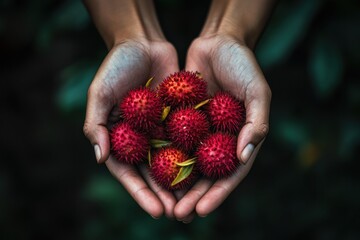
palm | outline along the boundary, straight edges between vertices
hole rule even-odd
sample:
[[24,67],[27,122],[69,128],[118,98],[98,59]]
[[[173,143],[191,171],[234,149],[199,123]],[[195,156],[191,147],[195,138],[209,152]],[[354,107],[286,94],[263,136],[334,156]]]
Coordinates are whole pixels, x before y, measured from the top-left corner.
[[[261,71],[251,50],[245,46],[240,44],[231,38],[225,39],[218,37],[211,37],[213,38],[198,39],[194,41],[188,52],[187,61],[187,68],[195,69],[196,68],[202,73],[209,84],[209,89],[210,93],[213,93],[220,89],[226,90],[235,93],[238,98],[243,100],[247,97],[251,97],[245,93],[256,84],[256,88],[268,88],[267,84],[262,75]],[[237,89],[233,89],[235,85]]]
[[207,38],[199,38],[194,41],[188,51],[186,66],[187,70],[199,71],[208,83],[208,88],[211,95],[220,89],[230,92],[240,100],[244,101],[247,112],[246,116],[247,120],[245,125],[239,134],[237,146],[237,155],[239,159],[243,159],[242,152],[248,143],[253,143],[256,147],[247,163],[241,166],[237,172],[229,178],[212,182],[206,179],[199,180],[195,185],[182,199],[175,208],[175,214],[177,218],[184,219],[191,218],[191,212],[195,211],[200,215],[206,215],[218,207],[249,172],[255,158],[268,129],[267,121],[271,94],[270,90],[251,50],[230,37],[223,37],[215,36]]
[[146,81],[151,77],[155,77],[153,82],[155,86],[161,79],[167,75],[167,74],[177,70],[176,53],[172,46],[167,43],[157,43],[147,44],[130,42],[122,44],[115,47],[111,50],[103,62],[89,90],[96,89],[95,94],[99,94],[99,98],[107,101],[108,105],[116,106],[128,90],[145,84]]
[[89,89],[88,96],[87,116],[84,127],[85,134],[91,139],[91,133],[95,132],[97,137],[96,141],[101,146],[102,156],[101,162],[107,160],[106,164],[109,170],[127,190],[143,209],[154,216],[160,216],[164,211],[168,217],[172,217],[173,209],[177,199],[169,192],[159,188],[153,182],[149,176],[147,168],[143,166],[137,167],[131,166],[118,162],[114,157],[110,155],[110,144],[109,140],[108,127],[115,122],[119,120],[120,114],[117,107],[126,92],[131,89],[136,87],[143,86],[150,77],[154,77],[152,87],[156,86],[164,77],[173,72],[178,71],[176,50],[168,42],[137,42],[133,41],[124,43],[114,47],[107,56],[100,67]]

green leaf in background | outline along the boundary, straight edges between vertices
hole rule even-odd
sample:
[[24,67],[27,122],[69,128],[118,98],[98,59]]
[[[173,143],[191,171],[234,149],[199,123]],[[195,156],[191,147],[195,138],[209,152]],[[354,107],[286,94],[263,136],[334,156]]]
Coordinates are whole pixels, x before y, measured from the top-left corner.
[[341,82],[343,71],[343,62],[341,52],[338,46],[332,42],[330,38],[328,37],[319,36],[315,42],[311,50],[308,66],[309,72],[312,78],[313,86],[318,96],[322,98],[326,98],[330,96],[338,86]]
[[345,118],[341,123],[341,134],[339,140],[340,140],[338,148],[338,153],[341,157],[341,159],[351,159],[350,156],[354,155],[360,144],[360,124],[355,119],[351,119]]
[[86,98],[87,90],[98,68],[98,64],[87,62],[80,62],[70,66],[64,69],[60,74],[60,80],[62,84],[59,89],[56,96],[56,102],[60,109],[65,112],[69,112],[75,110],[81,110],[85,109],[86,103]]
[[90,18],[88,13],[85,8],[85,7],[81,1],[72,1],[70,0],[63,3],[55,13],[46,21],[41,22],[41,25],[37,37],[36,42],[39,47],[43,49],[48,47],[54,35],[59,31],[80,31],[84,29],[90,22]]
[[84,192],[84,198],[91,201],[94,201],[102,203],[107,203],[111,205],[115,206],[122,203],[122,197],[123,197],[121,193],[122,191],[120,186],[118,182],[114,179],[109,176],[110,177],[104,176],[94,176],[93,178],[89,180],[88,185],[85,187]]
[[88,182],[84,189],[83,193],[83,197],[85,200],[93,202],[99,204],[103,210],[103,213],[106,219],[111,222],[118,223],[124,221],[131,216],[133,208],[136,206],[135,204],[128,194],[123,188],[120,183],[115,180],[112,176],[107,175],[105,176],[93,176]]
[[274,131],[277,136],[278,139],[288,144],[292,147],[296,147],[297,148],[307,142],[308,142],[309,138],[309,130],[305,124],[300,121],[297,121],[293,119],[289,119],[284,118],[283,120],[279,121],[274,124]]
[[264,68],[268,68],[285,60],[292,52],[296,46],[303,38],[306,34],[308,29],[322,2],[321,0],[305,0],[296,2],[298,3],[291,6],[288,6],[286,1],[280,2],[268,27],[260,41],[257,48],[256,54],[260,64]]

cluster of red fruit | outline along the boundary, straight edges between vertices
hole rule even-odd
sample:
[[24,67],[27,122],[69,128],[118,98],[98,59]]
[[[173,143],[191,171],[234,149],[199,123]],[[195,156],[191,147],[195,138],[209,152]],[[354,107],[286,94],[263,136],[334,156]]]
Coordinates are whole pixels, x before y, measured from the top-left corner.
[[151,78],[145,86],[129,91],[122,101],[119,106],[123,120],[113,126],[110,133],[112,153],[119,161],[130,164],[139,164],[148,159],[151,176],[157,184],[169,190],[189,188],[200,175],[214,179],[225,178],[235,172],[240,163],[236,156],[236,137],[245,122],[245,108],[243,104],[227,92],[219,91],[210,99],[207,93],[207,85],[198,72],[181,71],[168,76],[154,91],[149,88]]

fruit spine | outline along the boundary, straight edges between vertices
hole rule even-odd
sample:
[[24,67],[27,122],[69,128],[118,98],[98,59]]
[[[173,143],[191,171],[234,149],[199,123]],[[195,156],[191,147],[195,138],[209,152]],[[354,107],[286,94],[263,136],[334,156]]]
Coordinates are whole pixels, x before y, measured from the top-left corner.
[[120,105],[120,109],[123,117],[127,122],[135,128],[146,132],[153,128],[157,127],[161,120],[162,106],[163,106],[161,100],[157,97],[156,93],[147,88],[142,87],[140,88],[129,91],[127,95],[123,99]]
[[181,106],[185,106],[194,105],[200,102],[205,100],[207,97],[207,85],[205,81],[201,77],[199,73],[195,72],[185,71],[181,71],[170,75],[159,85],[158,90],[158,94],[165,104],[170,106],[174,108]]
[[244,104],[231,95],[230,93],[222,91],[218,91],[211,100],[206,107],[210,122],[215,131],[219,131],[226,132],[233,134],[238,134],[245,122],[245,109]]
[[176,190],[188,188],[192,184],[196,178],[196,174],[193,170],[194,160],[192,159],[188,159],[188,155],[182,151],[176,148],[172,147],[163,148],[155,152],[151,160],[151,176],[157,184],[169,190]]
[[124,122],[119,122],[112,127],[110,134],[111,145],[111,149],[112,153],[117,160],[124,163],[133,164],[138,164],[142,162],[146,158],[148,151],[150,147],[147,138],[142,134],[133,129],[128,123]]
[[200,171],[206,176],[214,179],[225,178],[229,176],[234,173],[240,164],[239,160],[236,157],[236,137],[222,132],[218,132],[211,135],[203,141],[203,142],[199,147],[196,154],[197,158],[197,163]]

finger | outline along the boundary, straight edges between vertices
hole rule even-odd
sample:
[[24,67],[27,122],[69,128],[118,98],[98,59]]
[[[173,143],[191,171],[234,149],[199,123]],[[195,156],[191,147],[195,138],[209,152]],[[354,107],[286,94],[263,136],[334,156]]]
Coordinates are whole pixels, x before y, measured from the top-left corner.
[[256,154],[259,150],[261,146],[261,142],[256,148],[252,157],[251,157],[246,165],[241,165],[234,175],[228,178],[219,180],[215,182],[212,186],[206,193],[199,201],[196,206],[196,211],[199,216],[205,217],[213,211],[219,206],[223,203],[223,202],[236,187],[247,175],[250,170],[255,159]]
[[246,122],[239,134],[237,144],[237,157],[244,163],[246,163],[254,153],[254,149],[258,146],[260,142],[264,140],[269,130],[269,116],[271,96],[271,91],[266,83],[256,82],[257,86],[251,87],[250,85],[246,91],[245,105],[246,111]]
[[[96,158],[99,164],[108,159],[110,152],[110,142],[107,127],[109,116],[113,121],[119,118],[119,113],[114,117],[115,110],[110,117],[110,113],[115,105],[117,105],[119,101],[129,88],[130,89],[138,85],[138,81],[129,81],[129,79],[146,79],[146,75],[144,78],[144,73],[148,73],[146,65],[137,63],[141,60],[145,58],[145,55],[137,52],[133,46],[128,46],[113,48],[106,57],[101,65],[92,82],[89,88],[88,93],[86,116],[83,131],[94,147]],[[138,66],[137,71],[129,71],[129,66]]]
[[174,214],[177,220],[182,221],[191,215],[191,214],[195,209],[196,206],[198,202],[203,196],[210,188],[213,183],[211,180],[207,179],[200,179],[181,199],[176,205],[174,210]]
[[101,163],[108,159],[110,151],[110,143],[108,130],[106,126],[108,117],[110,112],[113,107],[111,103],[110,96],[106,88],[103,88],[95,83],[93,83],[90,87],[88,91],[88,96],[85,120],[83,128],[84,133],[94,147],[95,154],[97,162]]
[[159,199],[154,193],[148,186],[140,175],[138,171],[133,166],[125,164],[120,163],[115,159],[111,156],[106,162],[107,167],[111,173],[125,188],[134,199],[138,203],[140,207],[154,218],[160,218],[164,211],[163,205]]
[[180,201],[184,195],[188,192],[188,189],[182,189],[180,190],[176,190],[173,192],[178,202],[179,201]]
[[159,186],[153,180],[150,176],[147,166],[143,165],[142,164],[139,168],[141,173],[148,184],[153,191],[158,197],[162,203],[165,209],[165,213],[166,217],[171,219],[174,218],[174,209],[176,202],[175,196],[170,192]]
[[[197,213],[193,210],[189,215],[185,217],[180,220],[177,221],[181,221],[185,224],[191,223],[194,218],[196,214]],[[174,194],[177,200],[179,201],[185,196],[188,191],[189,190],[178,190],[173,192],[175,193]]]
[[196,215],[196,212],[194,211],[193,210],[190,214],[181,220],[184,224],[187,224],[192,222]]
[[[177,221],[182,221],[184,224],[191,223],[194,218],[196,214],[195,210],[193,210],[189,215],[185,217],[180,220]],[[177,200],[180,201],[185,195],[188,191],[189,190],[178,190],[174,192],[174,194]]]

